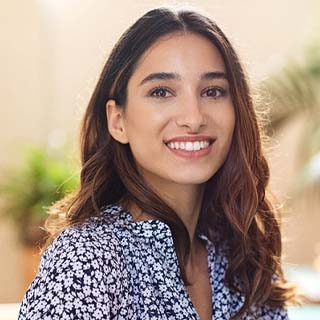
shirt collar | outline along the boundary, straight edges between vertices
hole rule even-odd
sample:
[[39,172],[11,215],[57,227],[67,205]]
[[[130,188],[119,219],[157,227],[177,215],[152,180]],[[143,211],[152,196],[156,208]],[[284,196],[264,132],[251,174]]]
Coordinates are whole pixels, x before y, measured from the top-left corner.
[[[115,224],[119,223],[123,225],[124,224],[131,229],[134,234],[139,237],[151,240],[153,239],[157,240],[161,242],[165,241],[168,245],[169,244],[173,245],[173,239],[171,230],[168,224],[165,223],[160,220],[154,219],[155,220],[134,221],[131,213],[122,207],[118,205],[109,205],[103,209],[109,213],[120,215],[121,218],[120,221],[115,221]],[[197,226],[196,235],[201,239],[205,241],[208,252],[215,252],[214,245],[207,235],[201,232]]]

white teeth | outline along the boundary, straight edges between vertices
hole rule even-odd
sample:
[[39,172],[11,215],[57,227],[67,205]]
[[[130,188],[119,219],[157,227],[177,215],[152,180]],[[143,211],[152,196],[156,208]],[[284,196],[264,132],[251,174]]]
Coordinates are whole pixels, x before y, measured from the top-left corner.
[[186,150],[189,151],[196,151],[200,150],[200,142],[196,141],[198,142],[191,143],[193,142],[187,142],[186,145]]
[[201,149],[207,148],[209,145],[210,144],[209,141],[197,141],[193,142],[187,141],[189,142],[171,142],[167,144],[168,147],[172,149],[180,149],[188,151],[197,151]]

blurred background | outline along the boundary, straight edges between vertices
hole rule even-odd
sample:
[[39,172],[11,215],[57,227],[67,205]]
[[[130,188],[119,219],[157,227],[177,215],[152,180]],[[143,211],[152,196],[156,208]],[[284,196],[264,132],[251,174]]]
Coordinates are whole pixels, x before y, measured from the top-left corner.
[[276,0],[262,1],[246,0],[150,1],[67,0],[11,0],[0,2],[0,106],[1,110],[0,125],[0,256],[0,319],[16,319],[18,306],[37,269],[39,257],[39,246],[43,233],[41,227],[46,216],[45,208],[77,186],[79,170],[78,133],[80,121],[103,65],[111,49],[125,29],[150,8],[163,5],[191,5],[214,19],[230,39],[239,53],[247,69],[257,102],[258,113],[269,112],[269,122],[265,124],[269,138],[266,144],[271,173],[270,188],[282,204],[282,226],[284,238],[283,263],[287,277],[300,287],[308,303],[302,308],[290,308],[291,319],[319,319],[320,287],[320,86],[320,2],[316,0]]

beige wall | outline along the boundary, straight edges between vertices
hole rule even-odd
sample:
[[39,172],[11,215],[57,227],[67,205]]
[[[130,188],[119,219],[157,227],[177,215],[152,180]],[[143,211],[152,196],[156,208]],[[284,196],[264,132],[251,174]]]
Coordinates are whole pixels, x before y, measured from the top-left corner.
[[41,106],[44,99],[44,90],[48,90],[41,82],[40,76],[43,71],[42,60],[44,44],[40,40],[40,19],[38,6],[32,1],[30,3],[18,1],[1,2],[0,17],[2,27],[0,29],[1,48],[0,53],[0,68],[1,72],[0,79],[0,106],[1,110],[0,129],[1,133],[0,135],[1,149],[6,152],[1,152],[1,162],[11,159],[13,154],[15,154],[15,146],[11,144],[25,138],[29,139],[45,134],[44,127],[41,123],[44,115]]
[[[78,124],[96,80],[109,51],[122,32],[144,12],[154,6],[174,2],[152,1],[128,1],[84,0],[80,1],[70,0],[31,0],[25,1],[12,0],[0,3],[0,17],[1,21],[0,36],[0,104],[1,111],[0,124],[0,140],[1,146],[0,165],[19,161],[18,146],[24,142],[36,142],[45,141],[50,133],[57,128],[65,130],[76,146]],[[291,54],[298,52],[303,44],[313,38],[318,26],[317,17],[320,7],[318,0],[273,0],[265,1],[245,0],[213,1],[188,1],[197,6],[217,21],[238,49],[246,63],[252,80],[258,80],[266,76],[270,70],[275,69]],[[21,282],[19,271],[19,247],[15,240],[15,235],[7,224],[1,223],[0,230],[6,230],[0,233],[1,250],[0,255],[0,302],[12,302],[20,300],[19,286]],[[298,241],[295,248],[287,247],[288,260],[311,263],[314,252],[310,248],[302,250],[302,242]],[[301,228],[301,219],[294,217],[296,227],[286,228],[296,233],[295,237],[302,236],[305,227]],[[275,177],[281,177],[281,160],[272,159]],[[294,158],[287,159],[284,149],[278,153],[283,156],[291,175],[293,171]],[[287,186],[285,178],[274,186],[280,193],[285,194]],[[307,233],[316,235],[309,238],[311,246],[318,232],[311,228]]]

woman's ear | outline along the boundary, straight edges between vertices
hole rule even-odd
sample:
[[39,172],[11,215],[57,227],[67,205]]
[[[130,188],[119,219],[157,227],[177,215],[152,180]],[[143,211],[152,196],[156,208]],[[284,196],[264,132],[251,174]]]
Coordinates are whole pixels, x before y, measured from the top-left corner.
[[123,110],[117,106],[115,100],[111,99],[109,100],[108,100],[106,104],[106,108],[107,124],[109,132],[113,138],[121,143],[125,144],[129,142],[127,136],[124,124],[124,119]]

